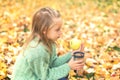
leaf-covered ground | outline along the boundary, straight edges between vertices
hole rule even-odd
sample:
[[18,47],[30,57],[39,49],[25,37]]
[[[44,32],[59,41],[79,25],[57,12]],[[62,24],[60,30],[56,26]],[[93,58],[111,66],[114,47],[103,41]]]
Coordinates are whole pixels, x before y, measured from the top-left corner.
[[71,50],[69,46],[69,41],[73,38],[75,37],[79,39],[83,42],[85,43],[85,53],[86,63],[84,69],[84,77],[79,79],[73,76],[76,74],[72,71],[71,71],[69,75],[69,80],[87,80],[91,78],[90,80],[120,80],[120,0],[32,0],[34,1],[28,0],[0,0],[0,80],[8,80],[11,76],[13,68],[13,66],[19,51],[20,51],[23,44],[26,38],[29,34],[30,33],[31,21],[33,15],[36,10],[42,7],[49,6],[59,10],[61,14],[64,21],[63,28],[63,33],[62,37],[58,40],[58,45],[59,45],[57,49],[58,53],[58,55],[62,55],[66,52]]

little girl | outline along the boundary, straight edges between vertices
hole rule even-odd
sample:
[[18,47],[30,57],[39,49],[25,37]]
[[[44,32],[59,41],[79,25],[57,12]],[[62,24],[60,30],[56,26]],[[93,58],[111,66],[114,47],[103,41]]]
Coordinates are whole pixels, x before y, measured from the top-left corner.
[[61,31],[62,24],[62,20],[59,12],[51,8],[42,8],[36,12],[33,17],[32,24],[32,29],[31,34],[29,38],[24,45],[22,54],[20,54],[17,58],[15,65],[14,64],[13,76],[12,80],[66,80],[68,79],[63,78],[67,76],[70,70],[70,69],[75,70],[77,70],[83,67],[84,63],[81,59],[81,61],[74,61],[72,58],[72,53],[74,52],[69,52],[62,56],[58,57],[56,53],[56,46],[55,42],[60,36],[62,32]]

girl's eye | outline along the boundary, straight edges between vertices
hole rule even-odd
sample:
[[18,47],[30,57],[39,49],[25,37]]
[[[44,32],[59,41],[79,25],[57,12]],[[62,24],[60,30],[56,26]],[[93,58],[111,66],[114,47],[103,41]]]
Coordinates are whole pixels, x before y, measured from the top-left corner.
[[59,28],[57,29],[56,30],[56,31],[60,31],[60,28]]

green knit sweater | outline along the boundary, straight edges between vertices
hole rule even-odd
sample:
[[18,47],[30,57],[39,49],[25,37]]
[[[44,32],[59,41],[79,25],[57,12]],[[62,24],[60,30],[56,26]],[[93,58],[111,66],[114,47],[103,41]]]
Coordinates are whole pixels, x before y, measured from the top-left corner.
[[[67,76],[70,70],[70,68],[68,64],[65,62],[68,62],[72,56],[71,57],[71,53],[66,53],[65,55],[58,57],[56,54],[56,48],[57,47],[53,46],[53,51],[52,55],[46,51],[45,46],[41,45],[43,44],[41,42],[40,44],[36,46],[37,43],[36,40],[32,40],[34,41],[31,41],[29,45],[30,45],[24,52],[24,54],[19,55],[17,58],[16,62],[14,66],[12,77],[12,80],[57,80],[66,76]],[[30,47],[31,46],[33,47]]]

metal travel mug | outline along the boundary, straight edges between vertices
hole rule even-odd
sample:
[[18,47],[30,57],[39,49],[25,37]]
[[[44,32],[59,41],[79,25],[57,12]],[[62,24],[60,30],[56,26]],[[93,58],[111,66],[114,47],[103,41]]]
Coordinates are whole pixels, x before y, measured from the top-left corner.
[[[74,60],[79,60],[83,59],[84,61],[84,52],[76,51],[78,52],[74,52],[73,54]],[[83,76],[83,69],[79,70],[76,71],[76,72],[78,76]]]

